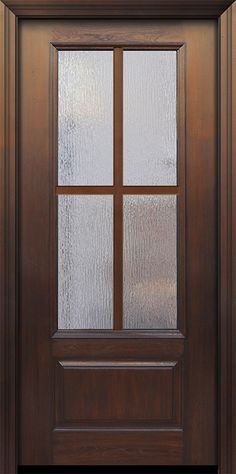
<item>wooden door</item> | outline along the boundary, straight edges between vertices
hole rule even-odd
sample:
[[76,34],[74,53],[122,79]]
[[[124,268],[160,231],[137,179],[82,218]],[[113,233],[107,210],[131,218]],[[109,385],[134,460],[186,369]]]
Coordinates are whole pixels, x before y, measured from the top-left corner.
[[20,465],[64,464],[69,465],[215,465],[217,461],[216,373],[217,319],[217,23],[213,20],[149,21],[93,20],[26,20],[19,21],[19,179],[20,211],[19,215],[20,295]]

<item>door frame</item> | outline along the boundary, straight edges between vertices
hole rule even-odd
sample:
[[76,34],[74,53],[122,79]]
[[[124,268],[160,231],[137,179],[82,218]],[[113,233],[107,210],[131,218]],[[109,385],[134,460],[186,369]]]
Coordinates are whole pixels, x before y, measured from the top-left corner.
[[219,474],[233,474],[236,470],[236,372],[236,284],[236,219],[232,219],[236,212],[236,4],[229,0],[142,0],[59,0],[4,0],[0,5],[0,148],[1,152],[0,171],[0,353],[0,377],[1,381],[0,400],[0,473],[15,473],[17,468],[17,441],[19,421],[18,404],[18,384],[19,376],[17,364],[18,332],[18,181],[18,116],[17,112],[18,86],[18,19],[23,18],[178,18],[200,19],[209,18],[218,19],[219,66],[218,71],[218,170],[218,219],[219,223],[218,236],[219,247],[218,258],[219,307],[218,324],[218,456]]

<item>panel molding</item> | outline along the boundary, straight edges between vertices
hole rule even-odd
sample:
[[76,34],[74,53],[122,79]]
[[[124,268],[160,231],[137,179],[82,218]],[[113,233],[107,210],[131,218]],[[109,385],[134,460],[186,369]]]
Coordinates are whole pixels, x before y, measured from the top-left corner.
[[106,331],[94,330],[62,330],[58,329],[53,333],[52,338],[61,340],[62,339],[95,339],[99,338],[110,339],[130,339],[134,338],[138,339],[149,338],[156,339],[154,338],[163,339],[167,338],[170,339],[184,339],[184,336],[181,331],[177,330],[157,330],[153,329],[149,330],[128,330],[124,329],[120,331],[118,330],[114,331],[104,330]]
[[[81,429],[130,429],[172,429],[181,428],[182,422],[182,396],[183,376],[182,367],[183,363],[181,359],[177,361],[151,360],[147,361],[133,360],[100,360],[100,358],[92,360],[58,360],[55,365],[55,410],[54,429],[76,430]],[[119,373],[121,370],[121,377],[127,377],[127,373],[130,372],[129,381],[135,373],[144,370],[143,376],[147,377],[148,371],[154,371],[153,377],[158,377],[158,394],[152,409],[156,412],[157,419],[149,421],[148,417],[141,416],[139,420],[137,414],[134,421],[126,410],[125,419],[113,416],[109,419],[101,421],[97,415],[98,407],[104,411],[103,401],[106,400],[106,405],[105,412],[109,412],[108,399],[113,400],[112,393],[112,383],[110,386],[111,393],[107,400],[106,385],[111,376],[119,377]],[[92,377],[90,389],[93,393],[91,405],[89,412],[95,413],[90,418],[84,417],[84,409],[88,413],[88,407],[87,396],[83,397],[81,390],[76,397],[76,405],[72,394],[71,385],[80,386],[82,391],[83,384],[78,385],[78,376],[86,377],[86,373]],[[145,394],[150,396],[157,384],[157,379],[153,379],[151,392],[149,379],[149,391]],[[85,384],[85,393],[88,393],[90,382]],[[132,398],[133,402],[132,410],[135,405],[137,410],[137,400]],[[69,406],[70,417],[66,416],[66,408]],[[77,406],[82,403],[83,409],[80,413]],[[95,384],[94,378],[98,377],[101,383]],[[148,390],[148,378],[145,385],[145,391]],[[122,397],[118,412],[122,409]],[[153,403],[152,396],[148,403]],[[66,372],[70,379],[66,379]],[[165,395],[163,394],[163,387],[165,388]],[[75,407],[75,414],[72,408]],[[163,380],[163,376],[168,378]],[[137,411],[142,411],[142,407]],[[76,377],[73,383],[73,377]],[[94,393],[94,384],[96,388]],[[129,396],[127,392],[125,397]]]

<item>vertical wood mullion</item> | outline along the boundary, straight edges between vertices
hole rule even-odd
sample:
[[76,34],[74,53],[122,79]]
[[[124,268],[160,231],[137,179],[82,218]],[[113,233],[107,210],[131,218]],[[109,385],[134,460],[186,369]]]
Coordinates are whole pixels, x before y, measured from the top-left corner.
[[122,196],[123,174],[123,52],[122,48],[115,48],[114,51],[114,183],[115,187],[114,202],[114,310],[113,329],[118,330],[122,329],[123,291],[123,200]]

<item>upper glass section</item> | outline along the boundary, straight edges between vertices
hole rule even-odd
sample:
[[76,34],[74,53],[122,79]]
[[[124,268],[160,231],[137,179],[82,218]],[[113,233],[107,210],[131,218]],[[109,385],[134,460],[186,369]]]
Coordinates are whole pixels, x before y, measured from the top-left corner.
[[58,185],[113,185],[113,51],[59,51],[58,92]]
[[124,140],[124,185],[177,185],[177,136],[176,113],[176,91],[177,87],[176,74],[176,51],[152,51],[124,51],[124,124],[123,128]]

